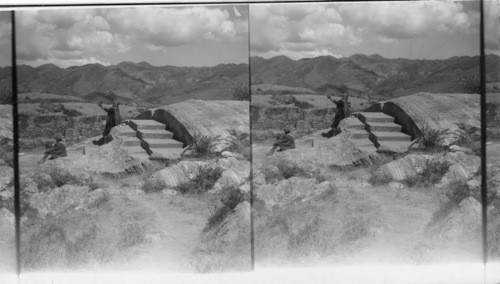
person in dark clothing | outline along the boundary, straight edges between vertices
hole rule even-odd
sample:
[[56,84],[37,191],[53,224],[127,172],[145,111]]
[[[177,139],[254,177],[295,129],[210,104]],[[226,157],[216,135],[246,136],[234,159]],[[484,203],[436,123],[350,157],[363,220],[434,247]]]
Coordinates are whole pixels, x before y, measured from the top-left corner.
[[279,147],[278,151],[283,151],[289,149],[294,149],[295,147],[295,141],[293,135],[291,135],[291,130],[289,127],[285,127],[284,132],[284,134],[279,134],[275,142],[273,144],[273,148],[265,155],[272,155],[276,149],[277,148]]
[[52,160],[61,157],[66,157],[67,155],[66,146],[64,142],[62,141],[64,136],[60,135],[56,135],[55,139],[56,143],[49,149],[44,152],[44,156],[38,163],[40,164],[45,162],[49,155],[52,156],[48,159]]
[[328,96],[328,97],[336,106],[336,113],[333,122],[331,126],[331,130],[325,133],[322,133],[321,136],[329,138],[335,136],[337,133],[338,127],[341,120],[349,116],[350,116],[350,105],[348,101],[348,93],[344,94],[340,100],[334,100],[332,96]]
[[113,103],[111,107],[109,108],[103,107],[101,101],[98,105],[107,113],[106,122],[105,128],[102,134],[102,137],[98,140],[94,140],[93,143],[95,145],[103,145],[111,141],[111,137],[109,135],[111,131],[112,128],[117,125],[120,124],[119,107],[119,102],[115,104]]

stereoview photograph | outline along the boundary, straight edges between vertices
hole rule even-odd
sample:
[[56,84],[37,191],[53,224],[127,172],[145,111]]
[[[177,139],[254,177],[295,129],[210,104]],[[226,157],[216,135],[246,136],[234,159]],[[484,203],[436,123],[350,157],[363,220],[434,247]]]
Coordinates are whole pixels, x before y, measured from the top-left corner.
[[[255,268],[271,267],[349,265],[408,265],[458,263],[482,263],[481,162],[479,2],[414,1],[410,2],[263,4],[250,5],[251,129],[252,138],[255,253]],[[486,57],[489,62],[486,81],[490,83],[498,81],[498,52],[490,49]]]
[[249,180],[250,173],[248,31],[248,5],[230,5],[226,6],[161,6],[82,9],[30,10],[16,12],[17,58],[21,201],[21,273],[51,271],[190,272],[248,271],[251,267]]

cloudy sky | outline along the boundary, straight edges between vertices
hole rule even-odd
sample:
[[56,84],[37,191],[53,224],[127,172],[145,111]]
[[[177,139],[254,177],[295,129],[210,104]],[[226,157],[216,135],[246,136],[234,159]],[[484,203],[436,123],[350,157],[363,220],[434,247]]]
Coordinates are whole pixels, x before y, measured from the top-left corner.
[[115,64],[125,61],[140,62],[144,61],[156,66],[168,65],[183,66],[211,66],[223,63],[248,63],[248,5],[237,5],[235,11],[232,5],[224,6],[147,7],[127,8],[38,10],[22,11],[16,14],[17,59],[19,64],[28,64],[34,66],[50,63],[63,67],[93,63],[100,63],[106,65]]
[[[267,58],[278,55],[285,55],[294,59],[324,55],[330,55],[338,57],[347,57],[355,53],[368,54],[378,54],[387,58],[440,59],[463,55],[479,55],[479,1],[468,2],[420,1],[414,2],[332,3],[324,4],[266,4],[250,6],[250,54]],[[486,26],[488,37],[486,42],[487,52],[498,51],[498,1],[485,1],[496,5],[485,9],[488,13]]]
[[0,66],[11,66],[11,16],[10,12],[0,11]]

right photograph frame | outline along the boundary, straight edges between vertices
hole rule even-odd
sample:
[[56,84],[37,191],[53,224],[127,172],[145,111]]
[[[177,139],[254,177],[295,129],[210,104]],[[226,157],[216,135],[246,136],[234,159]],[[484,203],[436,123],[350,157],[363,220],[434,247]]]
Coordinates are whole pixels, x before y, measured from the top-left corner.
[[[253,166],[253,210],[254,260],[256,268],[352,265],[425,265],[460,263],[482,263],[484,259],[481,189],[482,181],[481,167],[482,135],[481,130],[480,1],[456,2],[410,2],[253,4],[249,10],[250,50],[252,162]],[[486,31],[486,83],[493,88],[498,79],[498,2],[485,0],[486,22],[491,27]],[[498,236],[493,225],[487,235],[490,259],[497,259]],[[488,191],[488,212],[495,212],[498,187],[497,182]],[[493,214],[490,222],[497,222]]]

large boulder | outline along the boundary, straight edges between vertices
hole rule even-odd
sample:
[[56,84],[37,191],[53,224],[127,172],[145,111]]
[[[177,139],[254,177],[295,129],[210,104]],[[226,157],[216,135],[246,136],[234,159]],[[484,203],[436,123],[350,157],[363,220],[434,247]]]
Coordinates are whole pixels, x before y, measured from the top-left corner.
[[226,187],[238,186],[244,182],[249,179],[251,166],[250,162],[246,160],[240,160],[233,157],[226,158],[217,160],[214,165],[223,169],[222,175],[213,187],[213,191],[216,192]]
[[187,182],[198,174],[200,168],[207,164],[206,162],[198,161],[193,161],[185,160],[187,161],[182,161],[174,165],[170,166],[155,173],[148,179],[148,183],[159,184],[167,188],[171,188],[176,186],[182,183]]
[[131,173],[140,172],[144,170],[146,162],[135,159],[129,156],[125,150],[120,147],[123,142],[119,139],[115,139],[109,143],[99,147],[89,147],[83,148],[86,150],[84,155],[80,144],[77,148],[68,148],[68,157],[63,157],[53,160],[49,160],[40,167],[41,169],[54,167],[63,169],[69,172],[75,176],[87,176],[95,174],[101,174],[119,177]]
[[176,138],[188,144],[192,142],[195,135],[206,136],[216,139],[217,142],[214,150],[221,150],[228,145],[227,139],[233,134],[249,133],[249,103],[246,101],[218,101],[214,100],[210,101],[195,100],[191,99],[183,102],[148,110],[135,118],[140,119],[153,119],[162,123],[166,124],[168,129],[175,133]]
[[473,94],[437,94],[421,92],[413,95],[405,96],[378,103],[367,109],[367,111],[381,111],[396,118],[396,123],[403,125],[403,131],[411,135],[413,140],[422,134],[422,129],[430,129],[443,132],[441,143],[444,145],[449,145],[460,136],[464,134],[463,131],[473,128],[480,129],[481,125],[480,120],[480,96]]
[[439,242],[450,246],[459,245],[461,246],[467,243],[476,243],[479,247],[481,244],[482,226],[481,205],[478,201],[471,197],[468,197],[461,202],[458,207],[445,218],[436,224],[431,228],[431,232],[435,238],[436,237]]
[[274,156],[282,157],[298,163],[302,165],[312,164],[318,167],[349,167],[370,164],[380,156],[375,152],[367,152],[360,149],[350,138],[350,133],[346,131],[334,137],[327,139],[321,137],[321,131],[296,141],[297,148],[275,153]]
[[41,192],[33,194],[29,198],[29,203],[31,207],[37,210],[39,217],[45,218],[47,214],[56,215],[72,207],[79,206],[85,202],[89,193],[89,188],[85,186],[64,185],[47,192]]
[[316,183],[316,179],[312,178],[291,177],[291,178],[280,181],[272,184],[268,184],[255,188],[255,195],[269,207],[275,207],[273,206],[281,207],[296,201],[305,201],[329,190],[334,190],[334,187],[328,181],[318,184]]

